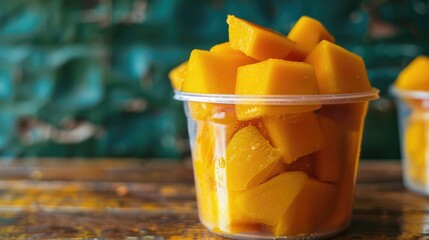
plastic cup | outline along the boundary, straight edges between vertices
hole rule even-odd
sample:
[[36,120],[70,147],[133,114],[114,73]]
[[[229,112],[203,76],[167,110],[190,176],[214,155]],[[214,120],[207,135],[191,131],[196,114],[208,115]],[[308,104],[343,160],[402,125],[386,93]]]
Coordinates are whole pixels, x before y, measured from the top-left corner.
[[396,103],[398,111],[399,129],[401,146],[403,181],[406,188],[415,192],[428,195],[429,193],[429,92],[413,91],[400,90],[392,87],[391,92],[396,98]]
[[275,237],[284,239],[329,237],[337,234],[348,227],[351,219],[354,191],[364,121],[369,101],[378,98],[378,89],[373,89],[367,92],[329,95],[293,95],[259,96],[200,94],[187,93],[175,91],[175,99],[183,101],[187,118],[194,172],[199,219],[210,231],[225,237],[240,239],[271,239]]

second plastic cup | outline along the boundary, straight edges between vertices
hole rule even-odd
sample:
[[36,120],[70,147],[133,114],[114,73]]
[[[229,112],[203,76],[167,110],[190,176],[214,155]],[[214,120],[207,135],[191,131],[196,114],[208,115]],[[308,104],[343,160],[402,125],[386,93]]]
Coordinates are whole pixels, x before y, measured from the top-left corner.
[[403,181],[405,186],[412,191],[424,194],[429,195],[429,92],[409,91],[396,89],[392,87],[391,91],[396,98],[396,103],[398,111],[399,128],[401,144]]
[[197,201],[200,220],[210,231],[228,237],[242,239],[270,239],[274,237],[289,239],[306,237],[313,238],[332,236],[344,230],[350,223],[357,169],[364,121],[369,101],[378,98],[378,90],[359,93],[330,95],[276,96],[206,95],[176,92],[175,98],[184,101],[192,152]]

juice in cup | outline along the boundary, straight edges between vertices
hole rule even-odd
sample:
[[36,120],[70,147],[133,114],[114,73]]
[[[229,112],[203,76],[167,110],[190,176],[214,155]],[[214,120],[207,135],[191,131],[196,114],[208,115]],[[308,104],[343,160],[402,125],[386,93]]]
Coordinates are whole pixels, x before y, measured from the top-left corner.
[[172,80],[176,87],[175,98],[184,102],[192,153],[198,210],[201,222],[211,231],[226,237],[248,239],[297,238],[301,237],[314,238],[331,236],[345,229],[350,223],[356,175],[364,120],[369,101],[378,98],[378,90],[371,88],[362,59],[333,43],[334,39],[318,21],[307,17],[301,18],[287,37],[230,15],[227,21],[229,25],[229,42],[214,46],[210,51],[193,50],[188,61],[172,71]]

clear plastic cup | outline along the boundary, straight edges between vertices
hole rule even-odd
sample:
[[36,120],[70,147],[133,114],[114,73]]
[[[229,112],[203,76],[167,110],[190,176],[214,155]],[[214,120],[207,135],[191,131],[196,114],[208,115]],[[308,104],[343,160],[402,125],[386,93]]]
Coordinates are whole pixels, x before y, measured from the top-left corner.
[[364,119],[369,101],[378,98],[378,89],[366,92],[330,95],[304,95],[258,96],[198,94],[175,92],[175,99],[183,101],[187,118],[193,162],[198,209],[200,221],[211,231],[222,236],[239,239],[270,239],[274,237],[287,239],[328,237],[336,234],[347,228],[350,222]]
[[400,139],[401,145],[403,181],[406,188],[412,191],[428,195],[429,193],[429,92],[400,90],[392,87],[391,92],[396,98],[396,102],[398,113]]

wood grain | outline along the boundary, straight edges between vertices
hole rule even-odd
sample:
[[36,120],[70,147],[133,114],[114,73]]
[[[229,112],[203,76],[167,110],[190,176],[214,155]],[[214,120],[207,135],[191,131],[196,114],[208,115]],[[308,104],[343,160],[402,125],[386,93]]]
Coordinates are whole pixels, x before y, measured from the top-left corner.
[[[198,222],[193,183],[192,170],[189,160],[179,162],[134,160],[128,159],[53,159],[0,161],[0,239],[53,239],[70,238],[80,239],[84,238],[99,239],[220,239],[209,232]],[[422,239],[429,238],[429,198],[406,191],[402,185],[400,163],[396,161],[362,161],[359,170],[352,224],[347,230],[333,239]]]

